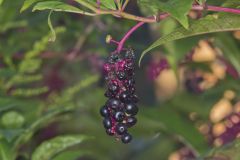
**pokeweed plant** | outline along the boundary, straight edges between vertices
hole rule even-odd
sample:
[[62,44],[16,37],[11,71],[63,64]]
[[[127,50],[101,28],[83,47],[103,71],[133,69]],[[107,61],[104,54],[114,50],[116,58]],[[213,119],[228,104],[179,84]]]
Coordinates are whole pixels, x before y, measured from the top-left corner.
[[[134,117],[139,110],[135,104],[138,100],[135,94],[134,78],[133,53],[129,48],[125,47],[125,43],[137,29],[148,23],[160,23],[166,19],[175,19],[180,25],[169,32],[163,35],[143,51],[139,59],[139,67],[144,56],[153,49],[167,43],[169,44],[173,41],[189,37],[210,33],[232,31],[240,30],[240,9],[238,9],[240,5],[237,0],[227,0],[219,6],[208,5],[208,1],[202,0],[195,1],[193,0],[170,0],[166,1],[152,0],[138,0],[139,8],[144,8],[146,16],[140,16],[127,12],[127,8],[131,1],[129,0],[75,0],[66,2],[53,0],[25,0],[20,12],[23,12],[33,5],[33,11],[42,10],[49,10],[48,23],[51,30],[51,35],[43,38],[40,44],[36,44],[33,51],[28,52],[25,56],[23,61],[19,64],[17,72],[14,76],[9,79],[4,80],[6,84],[5,94],[11,91],[11,87],[16,85],[17,83],[37,81],[41,79],[41,75],[25,75],[36,72],[41,64],[41,59],[37,58],[38,54],[45,49],[47,41],[56,41],[56,36],[62,29],[54,28],[51,21],[51,17],[54,12],[67,12],[92,17],[110,15],[120,19],[126,19],[138,22],[118,41],[107,35],[106,42],[110,44],[116,45],[116,49],[109,54],[108,62],[104,66],[104,71],[108,89],[104,95],[110,99],[100,111],[104,119],[103,123],[108,135],[114,135],[117,139],[121,139],[123,143],[129,143],[133,137],[127,132],[127,128],[133,126],[138,120]],[[48,110],[43,117],[31,124],[29,128],[24,131],[19,129],[13,136],[17,137],[14,142],[13,149],[9,148],[8,142],[3,141],[0,146],[2,159],[12,159],[17,157],[15,151],[19,150],[20,144],[25,143],[29,140],[38,126],[49,120],[52,117],[65,112],[73,111],[72,98],[76,92],[88,86],[96,81],[97,77],[93,76],[72,89],[66,90],[62,96],[53,99],[55,105],[59,105],[68,104],[66,108]],[[182,136],[188,142],[184,142],[193,150],[195,156],[206,152],[206,144],[200,144],[203,138],[194,130],[188,130],[190,123],[185,123],[185,119],[178,115],[171,109],[164,108],[161,114],[145,112],[150,115],[155,119],[157,119],[168,126],[165,132],[172,132]],[[81,141],[86,138],[82,135],[78,136],[60,136],[42,144],[33,152],[32,159],[49,159],[67,147],[83,142]],[[29,91],[20,89],[20,90],[14,88],[10,93],[15,96],[23,96],[27,97],[41,94],[47,91],[47,87]],[[228,60],[233,64],[228,66],[230,74],[234,70],[236,74],[232,74],[235,79],[239,79],[239,62],[234,61],[233,57],[229,56]],[[170,65],[174,68],[178,67],[178,62],[184,56],[175,54],[168,59]],[[179,123],[176,124],[182,127],[171,126],[171,122],[166,121],[166,115],[171,115],[173,119]],[[11,114],[17,118],[18,123],[25,123],[21,116],[15,113],[6,113],[6,120]],[[196,12],[201,15],[197,20],[189,18],[190,12]],[[196,77],[192,77],[194,86],[189,86],[192,90],[202,80],[195,82]],[[206,157],[219,157],[217,150],[215,154],[207,154]],[[53,150],[45,155],[43,154],[48,151],[50,145],[54,145]],[[170,102],[169,106],[177,104],[180,100],[175,99],[175,101]],[[11,68],[12,63],[10,59],[6,58],[5,60]],[[36,51],[39,45],[43,46],[40,51]],[[230,152],[221,151],[218,153],[223,152],[228,156]],[[14,124],[13,126],[20,126],[23,124]],[[205,115],[205,114],[196,109],[200,114]],[[197,136],[193,138],[190,132]],[[166,44],[166,50],[170,49]]]

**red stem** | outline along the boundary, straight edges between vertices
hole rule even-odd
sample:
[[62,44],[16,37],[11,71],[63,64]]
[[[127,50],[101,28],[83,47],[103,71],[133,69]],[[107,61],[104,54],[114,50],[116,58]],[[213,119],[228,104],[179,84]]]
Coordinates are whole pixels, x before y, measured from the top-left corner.
[[132,33],[144,24],[146,23],[144,22],[138,22],[135,26],[130,29],[121,40],[118,45],[117,50],[118,53],[120,53],[126,40],[129,38]]
[[205,9],[208,11],[209,11],[224,12],[238,14],[240,14],[240,9],[229,8],[214,6],[206,5],[205,7],[200,5],[193,5],[192,8],[194,10],[199,10],[201,11]]

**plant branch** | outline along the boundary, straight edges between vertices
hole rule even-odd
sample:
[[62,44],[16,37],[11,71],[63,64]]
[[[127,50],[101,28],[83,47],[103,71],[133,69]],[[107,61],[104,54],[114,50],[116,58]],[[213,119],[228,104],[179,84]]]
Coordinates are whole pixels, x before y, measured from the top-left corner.
[[[143,22],[148,23],[153,23],[157,22],[157,20],[166,18],[170,15],[167,13],[163,13],[157,16],[160,16],[156,18],[152,17],[142,17],[134,15],[121,11],[121,12],[113,10],[96,10],[96,13],[100,15],[108,14],[112,14],[114,16],[127,19]],[[204,6],[200,5],[193,5],[192,8],[192,10],[196,10],[201,11],[205,10],[209,11],[222,12],[232,13],[236,14],[240,14],[240,9],[229,8],[213,6],[208,5]]]
[[192,8],[194,10],[201,10],[199,11],[205,10],[209,11],[224,12],[238,14],[240,14],[240,9],[228,8],[215,6],[205,5],[207,6],[197,5],[193,5]]

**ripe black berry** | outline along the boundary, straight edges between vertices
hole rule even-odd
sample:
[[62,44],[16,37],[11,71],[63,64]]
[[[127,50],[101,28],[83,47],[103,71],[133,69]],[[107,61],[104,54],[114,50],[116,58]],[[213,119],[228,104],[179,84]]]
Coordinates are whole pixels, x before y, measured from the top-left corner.
[[106,117],[103,121],[103,124],[106,129],[110,129],[112,126],[111,120],[107,118]]
[[125,114],[123,112],[119,111],[115,113],[114,117],[117,122],[122,122],[125,116]]
[[137,119],[134,117],[128,117],[127,121],[126,125],[127,123],[127,127],[131,127],[135,125],[137,123]]
[[128,133],[124,133],[126,134],[122,135],[121,139],[123,143],[127,144],[127,143],[131,142],[132,138],[132,136]]
[[121,135],[127,131],[127,129],[126,125],[125,125],[121,123],[119,123],[116,127],[116,132],[120,135]]
[[119,97],[122,102],[129,102],[129,94],[125,91],[126,92],[122,92]]
[[118,71],[117,76],[119,80],[123,80],[126,79],[126,74],[123,72],[119,72]]
[[108,117],[110,114],[107,107],[105,106],[103,106],[100,110],[100,114],[104,117]]
[[116,99],[110,99],[107,104],[107,105],[113,109],[117,109],[120,105],[120,101]]
[[111,136],[114,135],[114,134],[111,129],[106,129],[106,133]]
[[133,103],[130,103],[126,105],[125,108],[127,114],[132,115],[136,115],[138,111],[138,110],[137,106]]
[[113,93],[116,93],[117,92],[119,88],[118,87],[115,83],[110,83],[108,86],[109,91]]
[[104,95],[110,99],[106,102],[105,106],[100,109],[100,114],[104,117],[103,124],[105,128],[108,135],[114,135],[114,137],[121,138],[123,143],[129,143],[133,137],[127,132],[127,128],[129,128],[136,124],[137,120],[134,116],[138,113],[138,108],[135,104],[139,101],[135,93],[136,87],[135,89],[134,72],[134,58],[135,58],[133,50],[129,49],[125,53],[123,52],[119,54],[113,52],[108,59],[108,62],[105,63],[103,68],[106,82],[108,88]]

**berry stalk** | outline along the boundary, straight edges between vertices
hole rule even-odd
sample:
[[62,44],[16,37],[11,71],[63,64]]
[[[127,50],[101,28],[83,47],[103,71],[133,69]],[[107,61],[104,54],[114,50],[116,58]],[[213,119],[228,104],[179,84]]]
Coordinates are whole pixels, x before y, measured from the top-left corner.
[[121,40],[118,45],[117,50],[118,53],[120,53],[123,47],[125,42],[131,35],[131,34],[144,24],[146,23],[144,22],[140,22],[138,23],[128,31],[125,35]]

